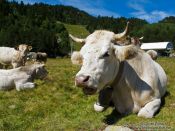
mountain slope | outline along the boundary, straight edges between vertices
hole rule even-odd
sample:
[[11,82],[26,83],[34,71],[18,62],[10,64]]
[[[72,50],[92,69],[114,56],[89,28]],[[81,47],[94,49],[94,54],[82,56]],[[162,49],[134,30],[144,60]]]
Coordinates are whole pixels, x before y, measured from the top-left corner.
[[[65,28],[68,30],[69,34],[71,34],[77,37],[82,38],[86,38],[89,34],[90,33],[86,30],[85,26],[81,25],[74,25],[68,24],[64,24]],[[74,51],[75,50],[80,50],[81,46],[81,44],[80,43],[76,43],[72,41],[71,42],[72,44],[71,45]]]

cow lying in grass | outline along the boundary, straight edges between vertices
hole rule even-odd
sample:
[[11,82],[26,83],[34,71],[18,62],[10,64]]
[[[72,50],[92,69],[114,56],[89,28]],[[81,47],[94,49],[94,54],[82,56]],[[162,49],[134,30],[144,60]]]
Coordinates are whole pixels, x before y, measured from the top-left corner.
[[[132,37],[129,36],[125,37],[122,39],[116,42],[120,45],[134,45],[140,48],[142,43],[141,44],[141,39],[142,41],[143,37],[140,38],[136,37]],[[153,60],[156,60],[158,56],[158,53],[154,50],[149,50],[145,52],[150,55]]]
[[43,52],[29,52],[27,55],[27,60],[33,60],[35,62],[42,63],[46,63],[47,61],[47,53]]
[[19,45],[19,46],[15,48],[5,47],[0,47],[0,64],[3,65],[11,65],[14,67],[12,68],[17,68],[17,67],[25,65],[26,60],[27,58],[27,54],[32,48],[33,47],[23,44]]
[[18,91],[25,89],[34,88],[35,86],[34,82],[33,84],[34,79],[40,78],[38,79],[40,79],[44,78],[47,74],[47,72],[45,68],[44,69],[44,64],[34,64],[27,66],[23,66],[13,69],[5,70],[1,69],[0,72],[0,90],[8,90],[14,88]]
[[163,69],[159,64],[152,60],[150,56],[145,52],[138,47],[134,45],[129,45],[123,46],[116,43],[126,35],[128,29],[128,25],[123,33],[115,34],[112,32],[104,30],[98,30],[91,34],[85,39],[80,39],[75,37],[71,35],[70,36],[74,41],[83,43],[84,45],[79,52],[73,52],[71,59],[73,63],[82,65],[80,71],[76,74],[75,81],[76,86],[81,87],[84,93],[90,95],[99,92],[99,99],[97,103],[95,103],[94,107],[96,111],[102,111],[109,106],[109,103],[112,102],[119,113],[129,114],[127,113],[137,113],[139,117],[152,118],[159,109],[161,104],[161,98],[166,94],[167,77]]

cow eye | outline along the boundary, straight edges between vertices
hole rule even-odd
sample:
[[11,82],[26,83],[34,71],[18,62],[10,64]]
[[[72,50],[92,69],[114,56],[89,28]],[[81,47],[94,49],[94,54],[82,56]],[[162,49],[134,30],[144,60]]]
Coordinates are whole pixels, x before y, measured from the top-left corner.
[[102,56],[102,58],[107,57],[109,57],[109,53],[107,52],[105,52]]

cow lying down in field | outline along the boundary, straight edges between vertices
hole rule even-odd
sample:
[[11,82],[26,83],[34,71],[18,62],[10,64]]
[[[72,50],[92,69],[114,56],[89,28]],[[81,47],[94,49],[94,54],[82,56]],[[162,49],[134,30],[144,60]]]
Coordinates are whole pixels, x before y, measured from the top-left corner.
[[16,68],[20,66],[25,65],[25,64],[27,57],[28,56],[26,56],[28,52],[32,49],[32,47],[25,44],[23,44],[19,45],[19,46],[15,48],[5,47],[0,47],[0,65],[12,65],[14,69],[15,68]]
[[114,106],[119,113],[129,114],[130,113],[137,113],[139,117],[152,118],[159,109],[161,104],[161,98],[166,94],[167,77],[163,69],[157,62],[153,61],[149,55],[138,47],[134,45],[125,45],[127,46],[118,45],[117,41],[123,38],[126,34],[128,29],[128,25],[123,33],[115,34],[112,32],[104,30],[98,30],[91,34],[85,39],[80,39],[75,37],[71,35],[70,36],[74,41],[84,43],[83,47],[81,48],[80,52],[74,52],[71,57],[72,63],[81,65],[80,71],[76,74],[75,81],[76,86],[81,87],[84,93],[90,95],[94,94],[99,91],[99,100],[94,105],[95,111],[102,111],[108,107],[111,102],[115,105]]
[[16,88],[17,91],[21,91],[19,90],[34,88],[35,86],[34,82],[33,84],[34,79],[40,78],[38,79],[40,79],[44,78],[47,74],[47,72],[45,68],[44,69],[44,64],[34,64],[27,66],[23,66],[13,69],[6,70],[0,69],[0,90],[9,90],[13,88]]
[[[139,47],[140,49],[142,42],[141,44],[141,39],[142,41],[143,37],[140,38],[136,37],[132,37],[129,36],[125,37],[122,39],[116,42],[120,45],[134,45]],[[154,60],[156,60],[158,56],[158,53],[154,50],[149,50],[145,52],[150,55],[150,57]]]
[[47,53],[43,52],[29,52],[27,55],[27,59],[29,60],[33,60],[34,62],[45,63],[47,62]]

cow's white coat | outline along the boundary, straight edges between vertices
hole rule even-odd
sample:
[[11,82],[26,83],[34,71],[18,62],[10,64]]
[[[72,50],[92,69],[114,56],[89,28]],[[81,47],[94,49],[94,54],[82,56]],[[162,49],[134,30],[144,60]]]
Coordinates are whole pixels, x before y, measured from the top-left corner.
[[35,86],[34,82],[33,84],[34,79],[39,78],[44,78],[47,74],[47,73],[46,69],[45,69],[43,64],[35,64],[28,66],[24,66],[13,69],[6,70],[2,69],[0,69],[0,90],[7,90],[15,88],[19,91],[25,89],[30,88],[34,88]]
[[0,64],[3,65],[12,65],[14,69],[15,68],[16,68],[25,64],[27,56],[27,53],[31,50],[31,46],[25,45],[26,44],[22,44],[18,46],[18,49],[7,47],[0,47]]
[[[77,77],[81,75],[86,75],[90,76],[87,87],[85,88],[92,88],[96,89],[101,92],[103,90],[108,86],[110,86],[113,88],[111,100],[114,104],[115,108],[121,113],[127,114],[132,112],[134,113],[138,113],[138,115],[147,118],[151,118],[160,107],[161,99],[164,95],[166,91],[167,79],[166,75],[163,69],[157,62],[153,61],[149,55],[140,49],[136,46],[131,45],[123,46],[119,46],[115,41],[114,37],[115,33],[103,30],[98,30],[88,36],[85,40],[85,45],[81,48],[80,52],[73,55],[72,59],[73,63],[82,63],[82,66],[80,70],[76,75]],[[121,66],[121,62],[125,63],[122,64],[123,68],[122,74],[118,80],[116,80],[116,76],[118,75],[119,71],[119,66]],[[81,62],[74,62],[77,61],[76,54],[78,58],[82,58]],[[101,108],[98,106],[98,109],[94,109],[97,111],[101,111],[102,107]],[[105,101],[106,97],[99,101]],[[94,107],[97,107],[95,104]]]

